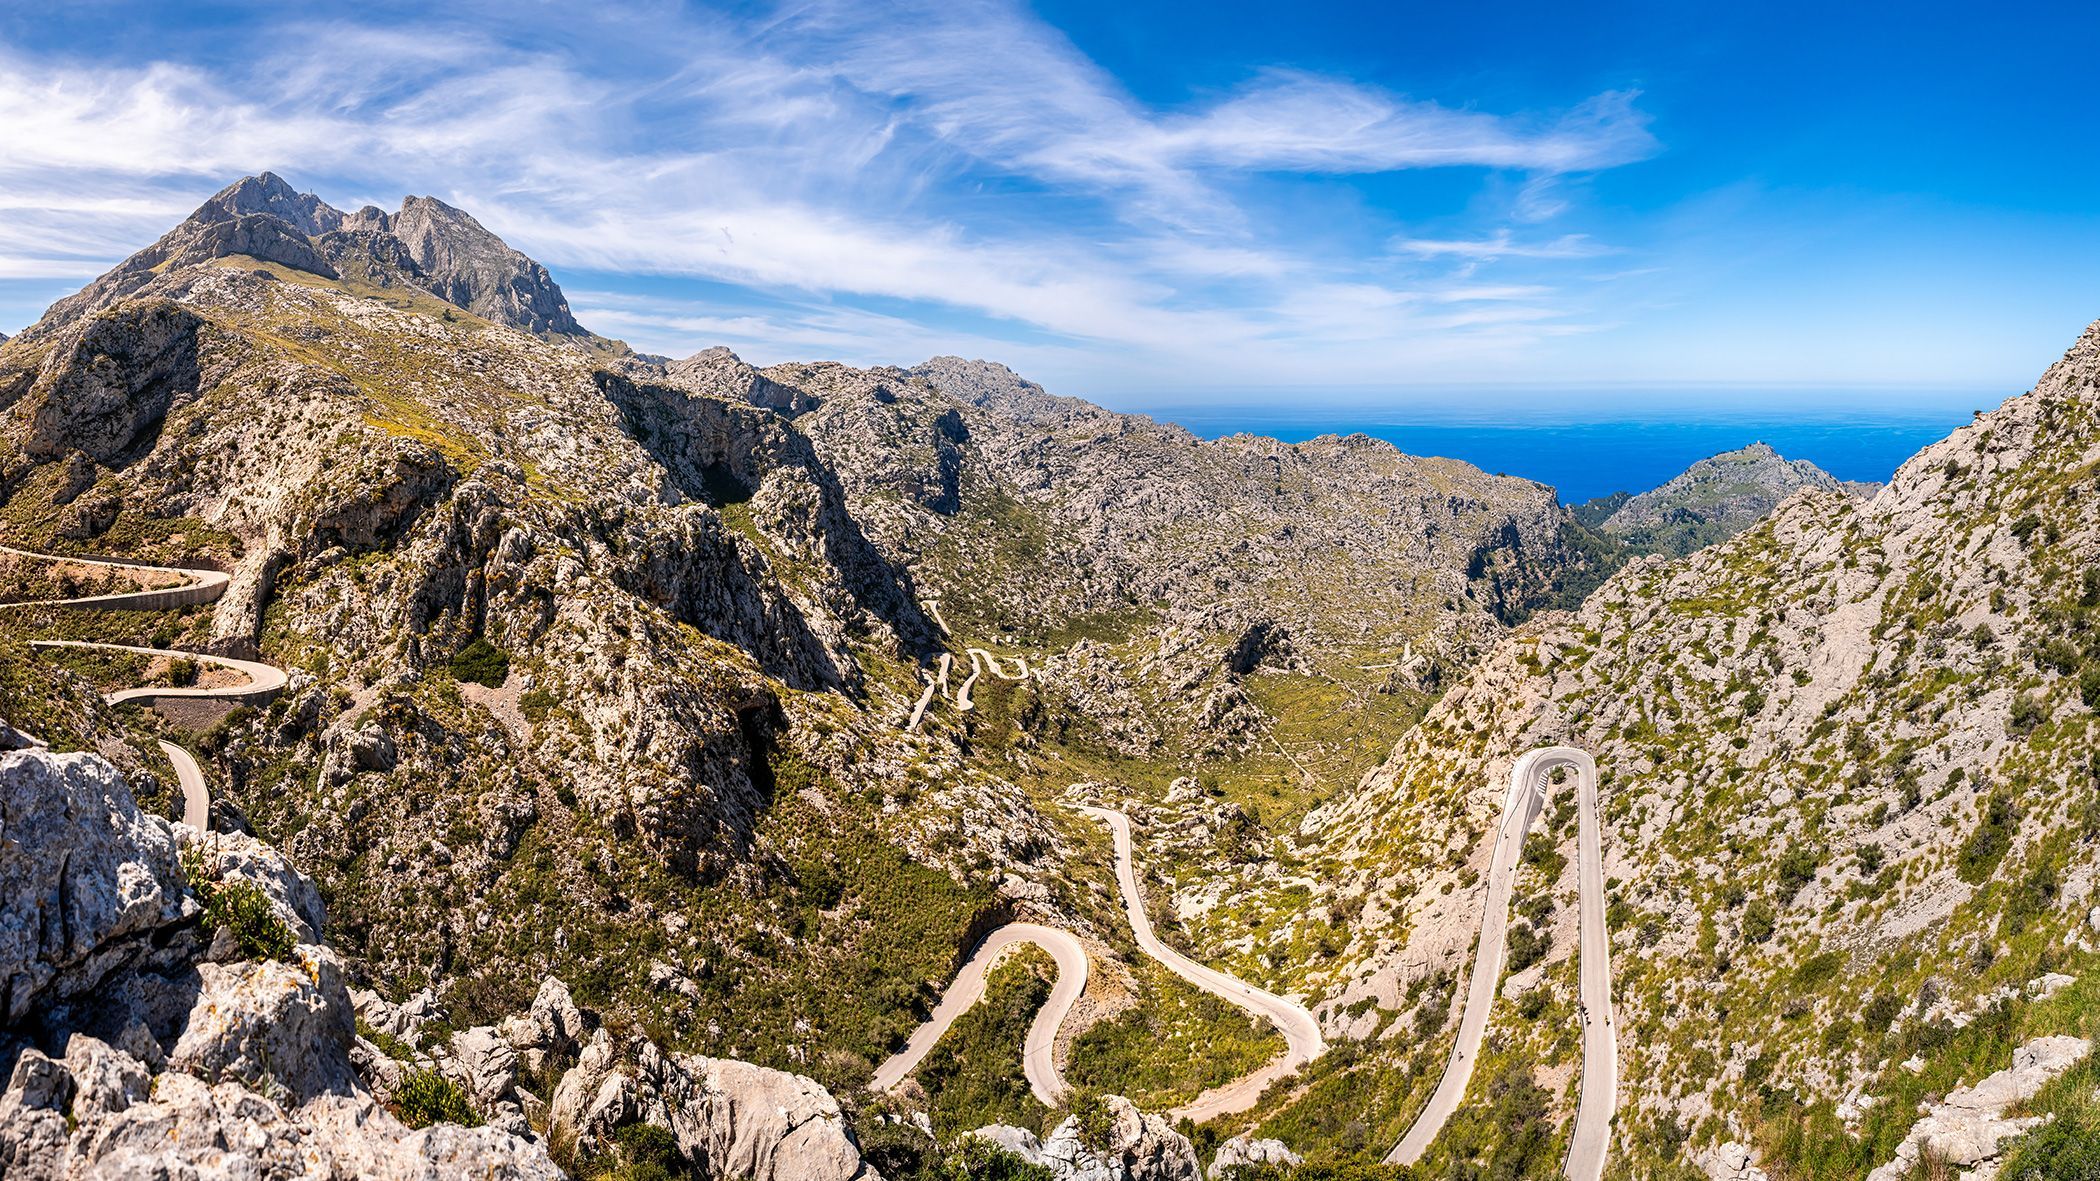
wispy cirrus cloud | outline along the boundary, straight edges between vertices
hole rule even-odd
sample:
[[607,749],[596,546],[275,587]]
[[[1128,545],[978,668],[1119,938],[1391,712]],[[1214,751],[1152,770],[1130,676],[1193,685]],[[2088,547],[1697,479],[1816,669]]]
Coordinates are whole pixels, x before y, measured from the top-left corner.
[[1548,241],[1518,242],[1511,231],[1504,229],[1485,239],[1440,239],[1406,238],[1394,240],[1394,248],[1409,254],[1425,257],[1451,257],[1479,260],[1506,258],[1544,259],[1585,259],[1611,253],[1611,248],[1598,243],[1583,234],[1567,234]]
[[[1578,96],[1558,112],[1497,114],[1403,96],[1347,78],[1257,66],[1238,87],[1173,110],[1151,107],[1023,6],[994,0],[898,7],[816,2],[765,12],[610,8],[615,33],[575,40],[494,7],[441,26],[381,17],[316,24],[258,4],[239,51],[208,60],[44,59],[0,45],[0,278],[72,280],[140,246],[233,176],[272,167],[342,206],[426,191],[457,203],[557,270],[586,268],[606,291],[578,306],[643,347],[678,353],[725,340],[777,357],[789,349],[822,349],[847,360],[909,363],[919,353],[975,349],[1038,361],[1051,376],[1117,371],[1127,380],[1260,380],[1266,372],[1359,381],[1466,356],[1495,358],[1583,322],[1582,278],[1547,271],[1606,249],[1577,232],[1519,240],[1506,223],[1540,220],[1539,187],[1461,236],[1397,238],[1367,218],[1361,247],[1315,235],[1248,188],[1286,178],[1457,168],[1513,173],[1536,182],[1638,160],[1659,150],[1631,92]],[[647,307],[611,298],[620,275],[673,277],[742,289],[761,313],[724,305]]]

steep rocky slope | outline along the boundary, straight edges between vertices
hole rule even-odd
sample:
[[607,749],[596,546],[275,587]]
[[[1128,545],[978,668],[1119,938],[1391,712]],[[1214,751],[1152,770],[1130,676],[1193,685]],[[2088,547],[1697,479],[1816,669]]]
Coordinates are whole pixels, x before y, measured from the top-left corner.
[[1701,460],[1659,487],[1633,496],[1618,494],[1577,507],[1576,514],[1638,552],[1680,556],[1735,535],[1757,523],[1794,493],[1806,489],[1847,491],[1862,497],[1873,495],[1880,485],[1841,481],[1807,460],[1786,460],[1767,444],[1757,443]]
[[[1317,991],[1330,1033],[1367,1040],[1299,1101],[1269,1113],[1269,1129],[1382,1152],[1426,1091],[1436,1048],[1478,918],[1481,873],[1513,758],[1533,746],[1564,742],[1593,752],[1601,771],[1621,1043],[1620,1164],[1627,1176],[1672,1175],[1696,1161],[1734,1177],[1751,1161],[1779,1177],[1856,1177],[1894,1158],[1926,1101],[2008,1065],[2013,1045],[2041,1034],[2093,1035],[2100,942],[2088,924],[2100,843],[2100,324],[2024,394],[1918,454],[1871,500],[1839,490],[1804,490],[1750,531],[1673,563],[1651,557],[1622,571],[1572,614],[1546,614],[1503,642],[1441,700],[1358,791],[1307,818],[1285,867],[1261,865],[1183,906],[1244,908],[1258,896],[1293,917],[1251,942],[1229,923],[1206,929],[1213,956],[1270,955],[1349,914],[1323,953],[1297,958],[1286,975]],[[1575,1058],[1573,803],[1558,797],[1526,853],[1498,1035],[1455,1125],[1459,1142],[1520,1115],[1564,1132]],[[1357,1104],[1346,1127],[1329,1113],[1345,1097]]]

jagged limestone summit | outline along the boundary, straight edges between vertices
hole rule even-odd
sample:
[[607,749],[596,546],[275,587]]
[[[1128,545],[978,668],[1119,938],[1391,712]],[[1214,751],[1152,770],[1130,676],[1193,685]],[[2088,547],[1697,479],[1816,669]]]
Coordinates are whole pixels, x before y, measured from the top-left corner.
[[[910,368],[748,364],[721,348],[666,362],[586,331],[545,269],[432,198],[345,214],[267,174],[232,185],[168,234],[0,345],[0,541],[28,552],[0,564],[0,712],[10,815],[110,817],[92,858],[70,867],[64,827],[8,829],[41,850],[6,895],[8,1169],[183,1168],[236,1139],[324,1176],[683,1169],[705,1176],[928,1177],[992,1143],[1061,1177],[1192,1178],[1201,1165],[1377,1162],[1413,1123],[1448,1061],[1511,762],[1560,743],[1595,757],[1622,1083],[1609,1167],[1635,1175],[1853,1175],[1934,1152],[2016,1163],[2039,1142],[2011,1095],[2077,1130],[2088,1029],[2099,653],[2092,333],[2030,393],[1926,451],[1871,497],[1757,447],[1717,458],[1587,524],[1543,486],[1356,438],[1215,440],[1050,393],[998,364],[942,356]],[[1576,1120],[1576,807],[1556,785],[1515,869],[1507,965],[1472,1085],[1427,1147],[1423,1169],[1550,1173]],[[1027,1031],[1058,979],[1049,956],[1010,957],[895,1089],[868,1090],[986,933],[1014,921],[1055,928],[1083,949],[1088,978],[1049,1050],[1070,1091],[1046,1107],[1022,1072]],[[1179,1130],[1162,1118],[1275,1062],[1285,1038],[1214,989],[1180,976],[1136,937],[1107,831],[1078,805],[1129,817],[1135,903],[1158,939],[1203,968],[1311,1011],[1324,1051],[1249,1107]],[[157,588],[165,575],[78,558],[221,570],[218,597],[168,608],[42,605]],[[228,684],[216,656],[285,671],[273,700],[165,696],[149,711],[104,694]],[[65,894],[78,924],[41,923],[60,882],[93,871],[132,890]],[[173,822],[194,793],[165,739],[198,763],[211,835]],[[257,1065],[310,1043],[322,1079]],[[1616,537],[1689,557],[1627,559]],[[218,1131],[145,1149],[170,1124]]]

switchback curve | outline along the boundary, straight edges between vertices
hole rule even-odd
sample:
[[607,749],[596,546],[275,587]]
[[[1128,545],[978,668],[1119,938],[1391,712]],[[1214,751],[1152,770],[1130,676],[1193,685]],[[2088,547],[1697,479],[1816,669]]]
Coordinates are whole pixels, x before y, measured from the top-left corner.
[[[43,640],[29,642],[33,650],[76,649],[109,651],[160,658],[183,659],[238,671],[248,679],[244,684],[200,687],[139,686],[116,690],[105,697],[109,703],[140,702],[148,704],[171,699],[216,699],[246,702],[269,700],[287,684],[287,673],[273,665],[204,653],[85,641]],[[52,607],[113,610],[164,610],[214,602],[225,592],[231,578],[219,571],[43,554],[0,545],[0,552],[41,560],[191,576],[188,581],[175,586],[115,594],[3,604],[8,607]],[[190,751],[162,739],[157,744],[173,766],[183,798],[183,823],[203,831],[209,827],[209,791],[198,763]]]
[[1616,1108],[1617,1074],[1616,1030],[1612,1012],[1609,939],[1606,926],[1595,762],[1587,752],[1559,745],[1529,751],[1514,764],[1502,822],[1490,864],[1487,894],[1465,1009],[1449,1063],[1426,1107],[1385,1160],[1392,1165],[1417,1162],[1466,1094],[1499,985],[1505,957],[1510,894],[1526,834],[1542,809],[1553,770],[1570,767],[1577,777],[1578,829],[1578,882],[1580,897],[1580,993],[1584,1047],[1584,1063],[1578,1114],[1563,1172],[1572,1181],[1599,1181],[1608,1152],[1611,1121]]
[[1286,1049],[1262,1067],[1238,1079],[1214,1087],[1167,1114],[1170,1119],[1186,1117],[1197,1123],[1252,1108],[1270,1083],[1292,1073],[1327,1050],[1316,1019],[1303,1006],[1197,962],[1159,941],[1143,904],[1134,866],[1134,842],[1128,817],[1118,810],[1082,805],[1078,810],[1108,824],[1113,834],[1117,878],[1127,916],[1139,947],[1182,979],[1272,1024],[1285,1037]]
[[950,1026],[981,999],[991,969],[1009,948],[1025,943],[1034,944],[1052,955],[1059,973],[1051,994],[1033,1019],[1024,1044],[1023,1066],[1033,1094],[1044,1106],[1055,1107],[1067,1088],[1054,1060],[1055,1039],[1064,1020],[1085,988],[1088,972],[1087,954],[1075,936],[1058,928],[1017,921],[997,927],[978,944],[939,1001],[928,1021],[912,1034],[905,1047],[885,1061],[876,1071],[869,1089],[879,1092],[893,1089],[916,1068]]

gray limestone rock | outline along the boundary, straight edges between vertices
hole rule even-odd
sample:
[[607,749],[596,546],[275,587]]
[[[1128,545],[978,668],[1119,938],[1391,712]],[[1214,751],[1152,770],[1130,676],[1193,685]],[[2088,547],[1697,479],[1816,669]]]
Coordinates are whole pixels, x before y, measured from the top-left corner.
[[7,852],[0,860],[0,1012],[9,1024],[23,1021],[35,1008],[90,993],[113,973],[148,953],[152,935],[183,920],[188,908],[173,832],[168,822],[140,814],[126,781],[106,762],[96,756],[27,750],[0,753],[0,840]]

